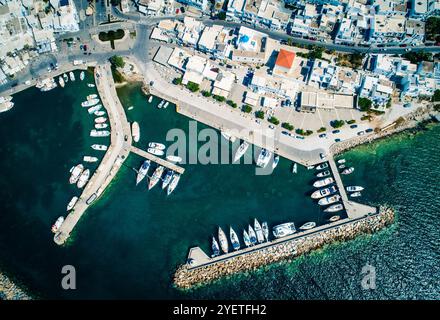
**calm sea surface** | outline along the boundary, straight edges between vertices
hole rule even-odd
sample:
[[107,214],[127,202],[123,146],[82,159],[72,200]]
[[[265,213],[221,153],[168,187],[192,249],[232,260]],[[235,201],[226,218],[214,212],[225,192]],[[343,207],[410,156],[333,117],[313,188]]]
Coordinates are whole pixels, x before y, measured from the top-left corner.
[[[53,243],[50,228],[58,216],[65,215],[66,205],[73,195],[79,195],[78,189],[68,183],[70,168],[80,162],[85,154],[102,158],[102,153],[89,148],[94,143],[109,143],[109,138],[90,138],[89,133],[93,126],[93,119],[79,103],[96,90],[85,85],[94,79],[88,75],[83,82],[68,83],[64,89],[58,88],[43,94],[33,87],[14,96],[15,108],[0,115],[0,267],[25,285],[34,293],[44,298],[153,298],[330,299],[380,299],[413,298],[440,299],[440,275],[440,234],[440,182],[440,126],[431,126],[416,134],[406,133],[347,152],[344,156],[356,171],[345,180],[347,184],[363,185],[366,189],[360,201],[369,204],[391,204],[398,210],[397,224],[373,236],[364,236],[350,242],[333,245],[287,264],[269,266],[253,273],[240,274],[188,292],[180,292],[172,287],[171,279],[176,266],[185,261],[189,247],[199,246],[210,254],[210,239],[220,224],[227,231],[231,224],[239,234],[255,217],[272,225],[287,221],[300,225],[308,220],[323,224],[327,219],[309,197],[314,172],[299,166],[297,175],[291,173],[291,163],[283,158],[272,175],[256,176],[254,165],[184,165],[186,171],[174,193],[168,197],[158,186],[147,192],[146,181],[135,187],[135,170],[143,160],[135,154],[131,155],[108,190],[80,221],[66,247],[58,247]],[[189,133],[189,119],[175,113],[172,104],[166,109],[157,109],[158,99],[149,104],[136,85],[118,91],[129,120],[140,122],[141,139],[137,146],[145,149],[149,141],[166,143],[167,131],[175,127]],[[61,290],[61,267],[73,264],[77,273],[77,289],[70,291]],[[376,289],[367,291],[361,288],[362,267],[371,264],[376,270]],[[223,152],[231,148],[221,139]],[[198,131],[208,127],[197,123]],[[96,165],[87,164],[88,168],[95,169]]]

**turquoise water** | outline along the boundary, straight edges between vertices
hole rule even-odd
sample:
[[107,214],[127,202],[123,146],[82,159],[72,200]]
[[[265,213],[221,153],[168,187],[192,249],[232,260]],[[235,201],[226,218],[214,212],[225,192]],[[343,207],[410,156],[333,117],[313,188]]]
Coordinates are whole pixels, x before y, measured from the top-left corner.
[[[325,222],[326,218],[308,196],[314,172],[301,167],[295,176],[290,171],[291,162],[282,159],[272,176],[256,176],[253,165],[184,165],[186,171],[174,193],[169,197],[157,187],[147,193],[145,181],[136,188],[133,167],[137,168],[143,160],[135,154],[131,155],[108,190],[80,221],[68,245],[60,248],[53,243],[50,226],[58,216],[65,213],[65,206],[77,190],[68,183],[70,167],[80,162],[83,155],[93,155],[89,145],[104,140],[88,137],[94,121],[79,104],[92,90],[83,83],[78,82],[44,93],[31,89],[16,95],[14,109],[0,116],[0,265],[40,296],[50,298],[265,298],[275,299],[344,298],[439,298],[438,236],[439,224],[437,196],[440,186],[435,177],[438,173],[440,127],[436,126],[415,135],[405,134],[346,153],[345,158],[357,169],[346,181],[367,187],[360,202],[395,205],[399,212],[399,221],[394,227],[382,233],[327,248],[287,264],[270,266],[254,273],[242,274],[184,293],[173,288],[171,282],[174,267],[185,261],[188,249],[197,245],[209,252],[210,237],[219,225],[226,230],[230,224],[239,232],[255,217],[272,225],[286,221],[294,221],[298,226],[307,221]],[[175,113],[171,105],[166,109],[156,109],[157,99],[150,106],[136,85],[119,91],[129,120],[140,122],[141,140],[137,145],[144,149],[149,141],[165,142],[168,129],[179,128],[188,133],[189,120]],[[360,286],[361,269],[367,262],[377,268],[377,290],[363,291]],[[67,264],[75,266],[77,273],[77,289],[70,291],[61,290],[61,267]],[[198,123],[199,130],[207,127]]]

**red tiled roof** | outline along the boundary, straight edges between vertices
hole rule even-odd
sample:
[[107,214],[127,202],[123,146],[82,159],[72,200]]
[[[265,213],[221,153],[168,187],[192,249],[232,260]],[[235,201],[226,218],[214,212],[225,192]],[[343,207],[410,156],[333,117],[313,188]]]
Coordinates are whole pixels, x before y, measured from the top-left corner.
[[281,48],[278,54],[277,59],[275,64],[278,66],[289,69],[291,68],[295,57],[295,53],[293,52],[282,49]]

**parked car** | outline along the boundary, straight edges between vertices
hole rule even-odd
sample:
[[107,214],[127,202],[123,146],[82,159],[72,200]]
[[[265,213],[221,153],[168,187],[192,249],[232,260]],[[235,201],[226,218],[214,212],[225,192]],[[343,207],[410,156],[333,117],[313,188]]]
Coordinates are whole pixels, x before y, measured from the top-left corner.
[[327,136],[327,134],[325,133],[323,133],[319,135],[319,138],[326,138]]
[[332,132],[333,134],[337,134],[340,133],[340,130],[336,129],[338,130],[333,130]]
[[271,124],[272,125],[269,125],[270,130],[271,129],[275,129],[275,126]]
[[359,136],[361,136],[365,134],[365,131],[360,131],[356,134]]
[[288,136],[290,135],[290,133],[284,130],[281,132],[281,133]]
[[373,129],[371,128],[369,128],[364,131],[367,133],[373,132]]
[[342,141],[340,140],[342,139],[337,138],[333,141],[338,142]]
[[304,136],[302,136],[296,135],[295,138],[299,139],[304,140]]
[[351,124],[353,125],[350,125],[350,128],[354,129],[358,127],[359,126],[355,124]]

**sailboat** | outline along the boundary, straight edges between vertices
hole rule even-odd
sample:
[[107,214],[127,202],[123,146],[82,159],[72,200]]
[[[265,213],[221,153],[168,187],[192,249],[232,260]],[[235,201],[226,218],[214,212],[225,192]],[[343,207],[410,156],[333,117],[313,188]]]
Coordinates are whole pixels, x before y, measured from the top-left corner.
[[251,244],[251,245],[255,245],[257,242],[257,240],[255,232],[251,226],[249,224],[248,228],[248,232]]
[[212,257],[215,257],[219,255],[220,253],[220,251],[218,243],[215,238],[216,237],[212,237],[212,249],[213,253]]
[[233,162],[235,162],[239,160],[245,153],[247,150],[249,146],[249,142],[248,144],[245,140],[239,147],[236,152],[234,156],[234,158]]
[[224,253],[228,253],[228,242],[225,234],[223,230],[219,227],[218,230],[218,237],[220,242],[220,246],[222,250]]
[[262,229],[265,240],[268,241],[269,239],[269,231],[267,222],[266,221],[262,223]]
[[234,250],[239,250],[240,248],[240,243],[237,235],[233,229],[234,228],[230,227],[230,239]]
[[262,230],[262,228],[260,224],[257,219],[254,219],[254,227],[257,237],[259,243],[262,243],[264,240],[264,236]]
[[245,231],[247,230],[243,230],[243,239],[246,246],[247,247],[249,247],[251,244],[250,238],[247,232]]

